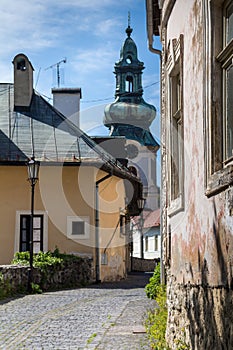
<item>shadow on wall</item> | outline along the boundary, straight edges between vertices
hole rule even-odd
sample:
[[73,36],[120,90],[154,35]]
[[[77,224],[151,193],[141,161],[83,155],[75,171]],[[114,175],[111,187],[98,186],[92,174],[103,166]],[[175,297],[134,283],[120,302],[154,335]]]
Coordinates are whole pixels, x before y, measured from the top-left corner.
[[[210,270],[205,259],[201,267],[201,285],[191,286],[187,286],[186,291],[186,312],[189,323],[189,332],[191,344],[191,349],[206,349],[217,350],[224,349],[228,350],[233,348],[233,282],[229,256],[232,251],[233,245],[233,238],[228,232],[222,218],[217,216],[216,205],[213,201],[215,217],[212,229],[216,252],[216,270]],[[220,282],[218,286],[210,286],[208,282],[210,274],[218,273]],[[200,252],[198,252],[199,263],[201,264],[200,259]]]

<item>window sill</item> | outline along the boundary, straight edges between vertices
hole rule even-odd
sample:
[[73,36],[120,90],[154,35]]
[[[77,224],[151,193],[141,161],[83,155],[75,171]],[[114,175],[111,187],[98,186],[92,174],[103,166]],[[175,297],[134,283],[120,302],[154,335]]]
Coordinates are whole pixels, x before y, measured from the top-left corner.
[[226,189],[230,186],[233,186],[233,165],[231,164],[220,170],[211,175],[209,179],[205,194],[208,198],[214,195],[216,195],[220,193]]

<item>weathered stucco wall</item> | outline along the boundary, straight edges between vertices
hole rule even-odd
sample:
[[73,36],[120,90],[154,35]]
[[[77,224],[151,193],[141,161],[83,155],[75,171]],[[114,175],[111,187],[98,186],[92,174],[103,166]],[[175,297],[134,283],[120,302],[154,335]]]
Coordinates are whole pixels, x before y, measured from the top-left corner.
[[[206,134],[210,131],[202,129],[206,126],[205,116],[206,112],[205,87],[203,83],[207,75],[205,57],[204,24],[207,19],[204,15],[203,8],[205,1],[197,0],[165,1],[166,7],[162,13],[167,15],[167,23],[162,19],[161,35],[163,47],[162,76],[162,128],[163,189],[162,193],[164,250],[164,260],[167,266],[168,286],[168,300],[169,312],[167,334],[167,338],[172,349],[177,349],[176,338],[185,338],[192,349],[228,349],[232,347],[232,325],[233,249],[233,224],[232,207],[233,189],[229,188],[219,194],[209,198],[205,195],[206,187],[206,155],[209,151],[206,147]],[[184,202],[183,209],[169,215],[169,181],[168,174],[169,144],[168,129],[170,128],[169,113],[169,79],[166,69],[167,54],[172,51],[172,40],[177,39],[183,34],[183,103],[184,175],[183,179],[184,195]],[[214,143],[221,143],[221,135],[215,138]],[[168,17],[169,2],[172,6]],[[213,80],[212,84],[218,84]]]
[[[90,244],[93,234],[90,235],[90,243],[71,240],[67,236],[67,216],[85,215],[90,217],[91,228],[93,233],[94,221],[93,198],[93,194],[88,203],[83,199],[76,181],[78,179],[79,167],[73,167],[51,166],[40,167],[39,180],[35,187],[35,197],[34,212],[35,214],[39,211],[48,216],[48,220],[47,233],[45,230],[43,235],[47,235],[47,245],[44,250],[54,250],[56,246],[62,251],[67,253],[74,252],[93,252],[93,244]],[[30,214],[31,206],[31,188],[27,178],[27,170],[26,166],[0,166],[0,175],[1,181],[0,185],[1,197],[0,238],[1,242],[0,249],[0,263],[5,264],[9,264],[13,258],[14,252],[19,251],[19,225],[17,228],[17,212]],[[93,168],[86,168],[85,170],[89,197],[91,189],[94,194],[93,172]]]
[[[96,181],[106,176],[106,172],[92,166],[45,166],[41,165],[38,182],[35,187],[35,193],[34,214],[44,214],[44,250],[54,250],[57,246],[61,252],[76,254],[82,254],[90,256],[95,260],[96,233],[95,210]],[[20,223],[19,218],[21,214],[30,215],[31,203],[31,187],[27,180],[27,166],[6,166],[0,165],[1,214],[0,219],[0,264],[9,264],[12,260],[15,252],[19,251]],[[102,280],[124,278],[126,271],[126,236],[120,234],[120,227],[118,223],[120,215],[120,211],[125,209],[125,189],[124,180],[112,175],[110,178],[100,184],[98,196],[99,200],[99,249],[106,249],[110,262],[113,256],[118,256],[116,268],[104,268],[101,273]],[[67,230],[67,217],[89,217],[89,234],[84,237],[69,236]]]
[[[230,214],[230,207],[229,198],[232,198],[232,189],[210,198],[205,195],[205,166],[204,155],[206,151],[203,127],[204,123],[204,112],[205,106],[203,98],[203,88],[202,83],[205,72],[203,68],[204,35],[203,30],[202,1],[189,1],[192,5],[186,15],[186,23],[180,30],[184,36],[183,79],[184,84],[183,93],[184,157],[184,207],[182,211],[174,215],[168,216],[168,224],[170,228],[172,240],[171,249],[172,260],[171,273],[175,275],[178,283],[200,283],[203,268],[209,271],[207,278],[209,284],[214,286],[228,283],[232,275],[233,248],[233,218]],[[177,33],[177,25],[173,33],[172,29],[179,13],[183,10],[184,1],[179,1],[175,4],[169,20],[171,24],[167,33],[167,44],[171,41]],[[225,272],[223,277],[223,267]]]

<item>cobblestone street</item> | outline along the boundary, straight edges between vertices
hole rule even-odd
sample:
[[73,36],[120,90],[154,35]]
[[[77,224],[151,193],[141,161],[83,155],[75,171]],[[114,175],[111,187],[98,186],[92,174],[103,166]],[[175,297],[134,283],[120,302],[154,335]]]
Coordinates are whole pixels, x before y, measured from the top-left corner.
[[95,285],[85,288],[68,290],[34,295],[29,295],[9,300],[1,301],[0,306],[0,349],[12,350],[25,349],[72,349],[123,350],[150,349],[149,343],[143,327],[146,311],[154,307],[154,301],[149,300],[146,296],[144,288],[150,276],[146,274],[130,274],[126,281]]

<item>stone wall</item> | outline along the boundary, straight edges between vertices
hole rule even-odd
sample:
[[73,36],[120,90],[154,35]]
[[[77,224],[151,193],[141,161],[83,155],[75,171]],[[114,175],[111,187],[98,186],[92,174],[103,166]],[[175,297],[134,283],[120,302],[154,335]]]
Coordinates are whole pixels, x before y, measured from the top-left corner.
[[145,272],[154,272],[154,270],[157,264],[159,263],[160,259],[144,259],[133,257],[132,260],[132,271]]
[[178,349],[183,344],[187,344],[191,350],[204,350],[208,349],[215,350],[223,349],[227,350],[232,349],[233,343],[233,294],[232,289],[221,287],[212,287],[205,285],[183,285],[175,283],[174,279],[170,278],[167,285],[168,295],[168,308],[169,312],[168,316],[167,339],[168,343],[172,349]]
[[[54,289],[59,289],[72,287],[76,287],[94,282],[94,275],[93,260],[86,258],[80,258],[79,260],[65,263],[62,267],[60,266],[49,266],[46,271],[42,271],[37,268],[33,269],[33,282],[39,285],[42,290],[46,291]],[[23,266],[9,265],[0,265],[0,287],[3,286],[8,290],[13,293],[18,293],[27,290],[28,282],[28,267]]]

